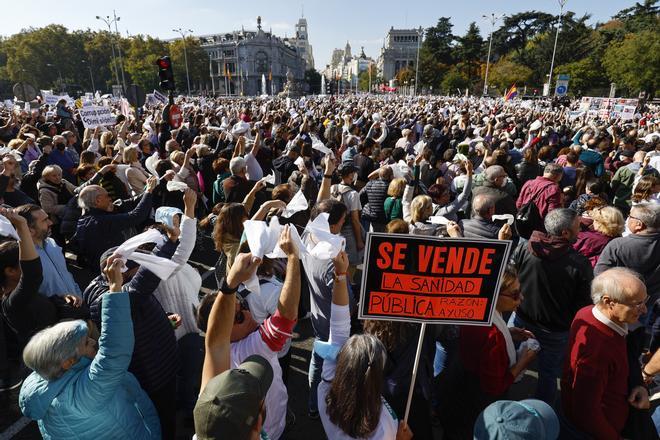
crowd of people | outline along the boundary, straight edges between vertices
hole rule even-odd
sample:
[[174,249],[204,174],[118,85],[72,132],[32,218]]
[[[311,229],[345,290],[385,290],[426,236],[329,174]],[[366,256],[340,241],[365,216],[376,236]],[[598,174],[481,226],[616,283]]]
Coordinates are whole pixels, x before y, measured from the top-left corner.
[[[315,339],[309,364],[307,418],[318,420],[328,439],[445,439],[648,439],[657,437],[660,423],[649,398],[660,370],[660,107],[644,103],[631,120],[575,112],[578,102],[530,101],[467,97],[363,95],[359,96],[288,98],[178,98],[184,123],[175,130],[163,118],[161,104],[128,111],[111,102],[117,123],[89,128],[65,102],[36,109],[0,108],[0,280],[1,292],[0,393],[20,386],[19,405],[23,414],[37,422],[43,438],[177,438],[177,412],[193,421],[196,439],[283,439],[296,420],[287,402],[291,339],[300,320],[310,319]],[[422,341],[409,416],[404,419],[421,325],[407,322],[356,319],[368,232],[454,238],[511,240],[513,245],[490,326],[430,325]],[[217,288],[204,295],[199,270],[188,263],[204,243],[212,243]],[[517,401],[508,394],[530,367],[538,374],[533,399]],[[82,286],[73,269],[89,271],[93,280]]]

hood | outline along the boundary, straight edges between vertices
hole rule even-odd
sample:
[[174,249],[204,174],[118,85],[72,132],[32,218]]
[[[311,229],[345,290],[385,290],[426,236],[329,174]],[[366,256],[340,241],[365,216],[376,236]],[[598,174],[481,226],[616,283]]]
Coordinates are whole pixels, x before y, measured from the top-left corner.
[[532,234],[528,243],[528,250],[534,255],[542,259],[556,260],[568,253],[571,248],[570,242],[561,237],[555,237],[539,231],[534,231]]
[[52,401],[68,386],[76,379],[81,371],[89,366],[91,359],[83,357],[76,364],[61,377],[52,381],[48,381],[44,379],[35,372],[32,372],[24,382],[19,395],[19,406],[23,414],[29,418],[35,420],[43,419],[51,405]]
[[50,188],[57,191],[60,189],[60,186],[57,186],[45,181],[42,177],[37,183],[37,189],[46,188]]

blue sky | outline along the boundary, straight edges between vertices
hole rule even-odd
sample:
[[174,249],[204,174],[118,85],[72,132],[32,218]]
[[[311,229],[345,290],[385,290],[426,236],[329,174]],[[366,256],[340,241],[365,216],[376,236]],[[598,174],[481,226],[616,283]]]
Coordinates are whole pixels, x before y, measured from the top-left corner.
[[[96,1],[64,0],[55,3],[51,0],[3,0],[0,35],[7,36],[29,27],[39,27],[52,23],[62,24],[71,29],[99,28],[106,25],[95,19],[96,15],[112,15],[113,6],[120,18],[119,29],[123,35],[141,33],[168,39],[176,37],[173,28],[193,29],[197,35],[224,32],[239,29],[243,26],[247,29],[256,29],[256,16],[261,15],[264,29],[272,29],[277,36],[291,35],[304,6],[304,15],[308,22],[310,41],[313,47],[317,70],[329,62],[333,48],[343,48],[348,40],[356,53],[364,46],[366,55],[376,58],[384,37],[391,26],[398,28],[428,27],[434,25],[440,16],[451,16],[455,34],[463,34],[470,21],[476,21],[483,36],[487,36],[490,25],[480,17],[491,12],[509,14],[534,9],[550,13],[559,13],[558,0],[492,0],[436,1],[428,0],[408,1],[312,0],[300,1],[252,0],[248,1],[204,0],[171,1],[163,0],[117,0],[100,2]],[[634,4],[634,0],[568,0],[565,8],[580,15],[587,13],[592,15],[591,22],[606,21],[618,11]]]

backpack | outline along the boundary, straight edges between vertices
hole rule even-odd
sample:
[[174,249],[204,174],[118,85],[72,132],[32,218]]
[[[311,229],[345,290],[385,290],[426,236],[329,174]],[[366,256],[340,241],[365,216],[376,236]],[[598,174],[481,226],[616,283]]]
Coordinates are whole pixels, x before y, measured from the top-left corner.
[[340,184],[336,184],[331,186],[331,198],[335,199],[336,200],[345,204],[344,199],[343,201],[343,196],[353,190],[350,186],[344,185],[343,184],[343,188],[340,188]]
[[539,211],[538,207],[534,201],[545,188],[543,186],[535,195],[530,198],[528,202],[521,206],[516,214],[515,221],[515,226],[520,236],[526,239],[529,239],[534,230],[545,231],[544,223]]

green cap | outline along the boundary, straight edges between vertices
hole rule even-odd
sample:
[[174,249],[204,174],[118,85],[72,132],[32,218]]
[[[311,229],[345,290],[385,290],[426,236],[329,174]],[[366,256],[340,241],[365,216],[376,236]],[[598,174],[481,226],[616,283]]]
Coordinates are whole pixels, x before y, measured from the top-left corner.
[[194,421],[197,439],[231,439],[240,440],[247,439],[259,416],[261,404],[273,380],[273,369],[266,359],[258,355],[251,355],[238,368],[228,370],[218,375],[209,381],[198,399],[194,409]]

